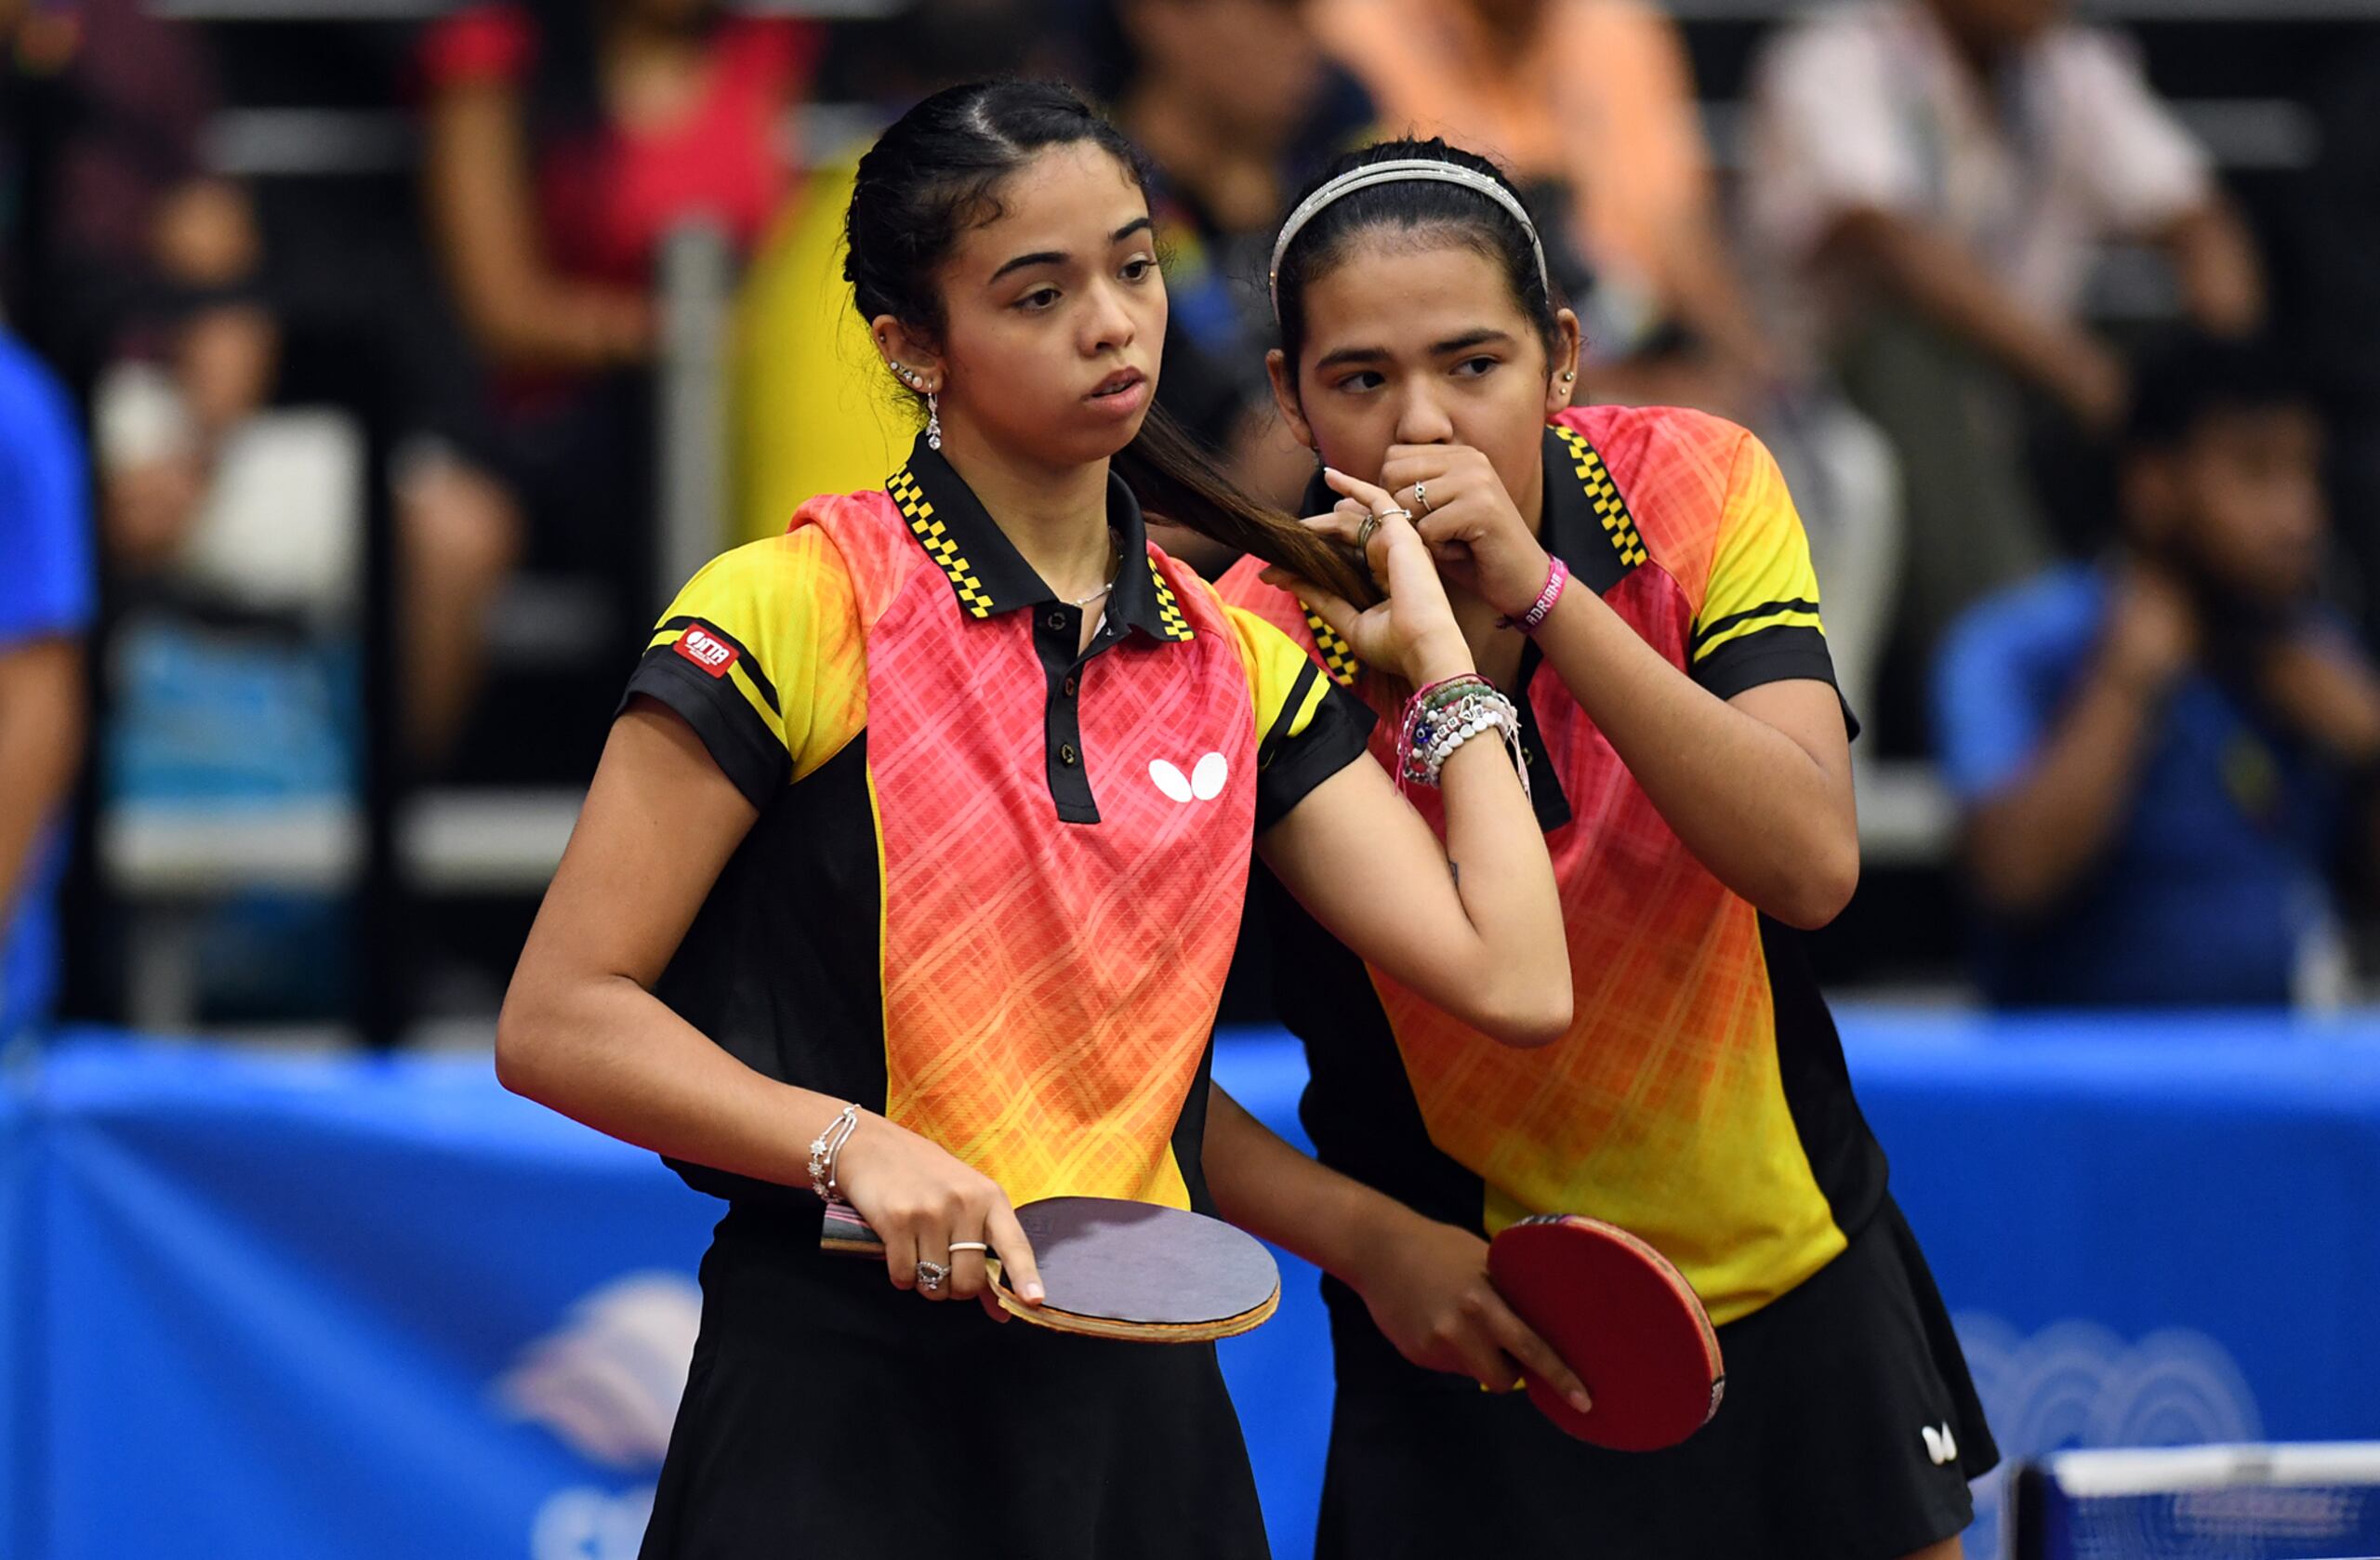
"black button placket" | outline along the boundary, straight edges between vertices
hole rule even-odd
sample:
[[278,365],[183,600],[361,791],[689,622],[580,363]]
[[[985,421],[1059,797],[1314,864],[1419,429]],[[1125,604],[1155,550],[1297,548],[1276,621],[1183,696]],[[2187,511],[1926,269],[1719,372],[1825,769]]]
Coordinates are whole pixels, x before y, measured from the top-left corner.
[[1541,832],[1551,832],[1572,822],[1574,814],[1551,760],[1529,692],[1542,660],[1540,649],[1533,640],[1525,645],[1515,684],[1514,701],[1517,712],[1523,761],[1528,774],[1531,803]]
[[1079,697],[1082,668],[1112,641],[1110,635],[1101,634],[1086,653],[1078,654],[1081,627],[1080,609],[1054,602],[1034,609],[1034,638],[1037,654],[1045,674],[1045,768],[1058,819],[1065,823],[1096,824],[1100,816],[1088,778],[1079,719]]

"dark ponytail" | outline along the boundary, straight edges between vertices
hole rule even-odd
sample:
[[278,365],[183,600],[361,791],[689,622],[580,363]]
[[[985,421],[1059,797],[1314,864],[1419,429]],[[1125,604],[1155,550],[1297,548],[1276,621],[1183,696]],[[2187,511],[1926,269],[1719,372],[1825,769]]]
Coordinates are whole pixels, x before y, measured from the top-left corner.
[[[1127,138],[1067,86],[1049,82],[993,82],[950,87],[920,101],[883,134],[861,160],[847,218],[844,272],[863,321],[888,314],[936,339],[947,324],[935,276],[966,231],[999,217],[999,185],[1043,148],[1089,142],[1112,154],[1144,191],[1149,180],[1146,161]],[[1352,553],[1308,532],[1293,519],[1248,496],[1215,469],[1214,460],[1161,411],[1152,405],[1136,438],[1114,457],[1114,466],[1149,511],[1239,551],[1250,552],[1362,604],[1379,600],[1379,590]]]

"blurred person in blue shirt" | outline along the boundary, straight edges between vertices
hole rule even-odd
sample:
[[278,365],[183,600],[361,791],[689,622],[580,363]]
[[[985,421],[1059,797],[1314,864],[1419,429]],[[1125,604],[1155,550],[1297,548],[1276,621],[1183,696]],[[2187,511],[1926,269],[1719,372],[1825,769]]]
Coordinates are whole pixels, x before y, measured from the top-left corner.
[[1979,982],[1996,1006],[2280,1005],[2298,998],[2335,936],[2329,876],[2354,782],[2380,758],[2380,679],[2345,628],[2312,596],[2328,534],[2321,483],[2324,430],[2293,366],[2262,346],[2188,335],[2142,364],[2122,453],[2119,543],[2099,562],[2059,567],[1977,606],[1953,628],[1936,670],[1935,713],[1945,775],[1963,811],[1964,876],[1980,910]]
[[62,810],[83,757],[86,720],[82,641],[93,615],[88,503],[84,453],[65,391],[23,346],[0,332],[0,1045],[45,1023],[57,983],[60,949],[53,900],[63,856]]

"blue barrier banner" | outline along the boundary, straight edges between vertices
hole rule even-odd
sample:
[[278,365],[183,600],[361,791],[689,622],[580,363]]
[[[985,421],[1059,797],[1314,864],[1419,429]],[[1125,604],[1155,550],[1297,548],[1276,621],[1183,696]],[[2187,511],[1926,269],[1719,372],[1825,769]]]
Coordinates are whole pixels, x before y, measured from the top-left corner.
[[[2380,1291],[2380,1024],[2234,1017],[2000,1020],[1858,1014],[1844,1023],[1846,1053],[1864,1112],[1892,1159],[1892,1185],[1929,1256],[2002,1448],[2012,1458],[2059,1449],[2231,1441],[2369,1439],[2380,1433],[2380,1333],[2370,1325],[2372,1297]],[[1983,1480],[1969,1553],[1994,1553],[2001,1480]]]
[[[635,1553],[700,1312],[693,1274],[718,1210],[644,1155],[502,1092],[483,1058],[296,1059],[85,1037],[60,1045],[0,1105],[0,1504],[19,1560],[497,1557],[506,1560],[625,1560]],[[1963,1335],[2005,1450],[2222,1439],[2373,1437],[2380,1427],[2380,1342],[2366,1322],[2380,1267],[2380,1020],[2326,1028],[2255,1020],[2007,1024],[1854,1012],[1844,1025],[1855,1082]],[[1309,1554],[1330,1408],[1329,1346],[1311,1269],[1286,1260],[1280,1315],[1222,1352],[1282,1560]],[[1286,1036],[1250,1033],[1219,1045],[1215,1075],[1250,1110],[1296,1143],[1302,1057]],[[1969,1553],[1990,1554],[1993,1480]]]
[[634,1556],[699,1316],[692,1276],[714,1210],[647,1157],[500,1091],[485,1061],[271,1062],[208,1051],[85,1045],[60,1051],[43,1083],[47,1188],[38,1269],[50,1377],[38,1417],[37,1499],[50,1517],[46,1560],[123,1560],[128,1556],[469,1556],[617,1560]]

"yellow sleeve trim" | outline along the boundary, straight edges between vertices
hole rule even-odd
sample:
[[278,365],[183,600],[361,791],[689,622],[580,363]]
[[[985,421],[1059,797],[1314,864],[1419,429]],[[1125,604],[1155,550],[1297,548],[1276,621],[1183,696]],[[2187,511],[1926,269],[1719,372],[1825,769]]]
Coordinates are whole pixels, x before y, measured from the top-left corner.
[[[1754,435],[1743,433],[1736,452],[1705,590],[1696,615],[1695,630],[1711,638],[1698,645],[1696,658],[1748,630],[1747,623],[1767,626],[1787,620],[1818,628],[1819,588],[1810,558],[1805,532],[1774,457]],[[1801,618],[1770,616],[1770,609],[1788,606],[1802,609]]]
[[[785,723],[782,716],[769,707],[740,657],[726,673],[726,679],[738,692],[780,746],[787,746]],[[648,645],[648,649],[674,646],[687,629],[672,628],[656,632]]]
[[793,779],[801,779],[832,759],[865,726],[866,708],[866,654],[852,581],[829,535],[817,526],[808,526],[730,550],[705,567],[683,588],[648,642],[648,649],[674,645],[690,627],[685,618],[710,625],[740,650],[723,676],[790,759]]
[[1329,683],[1317,674],[1305,688],[1300,688],[1300,675],[1315,667],[1305,651],[1273,623],[1252,611],[1226,603],[1223,607],[1231,627],[1250,685],[1256,734],[1261,741],[1274,732],[1291,698],[1299,700],[1283,737],[1300,734],[1312,721]]
[[1820,615],[1815,611],[1788,607],[1772,614],[1757,614],[1726,628],[1698,646],[1692,658],[1699,663],[1718,648],[1735,641],[1776,628],[1791,626],[1807,627],[1824,633]]

